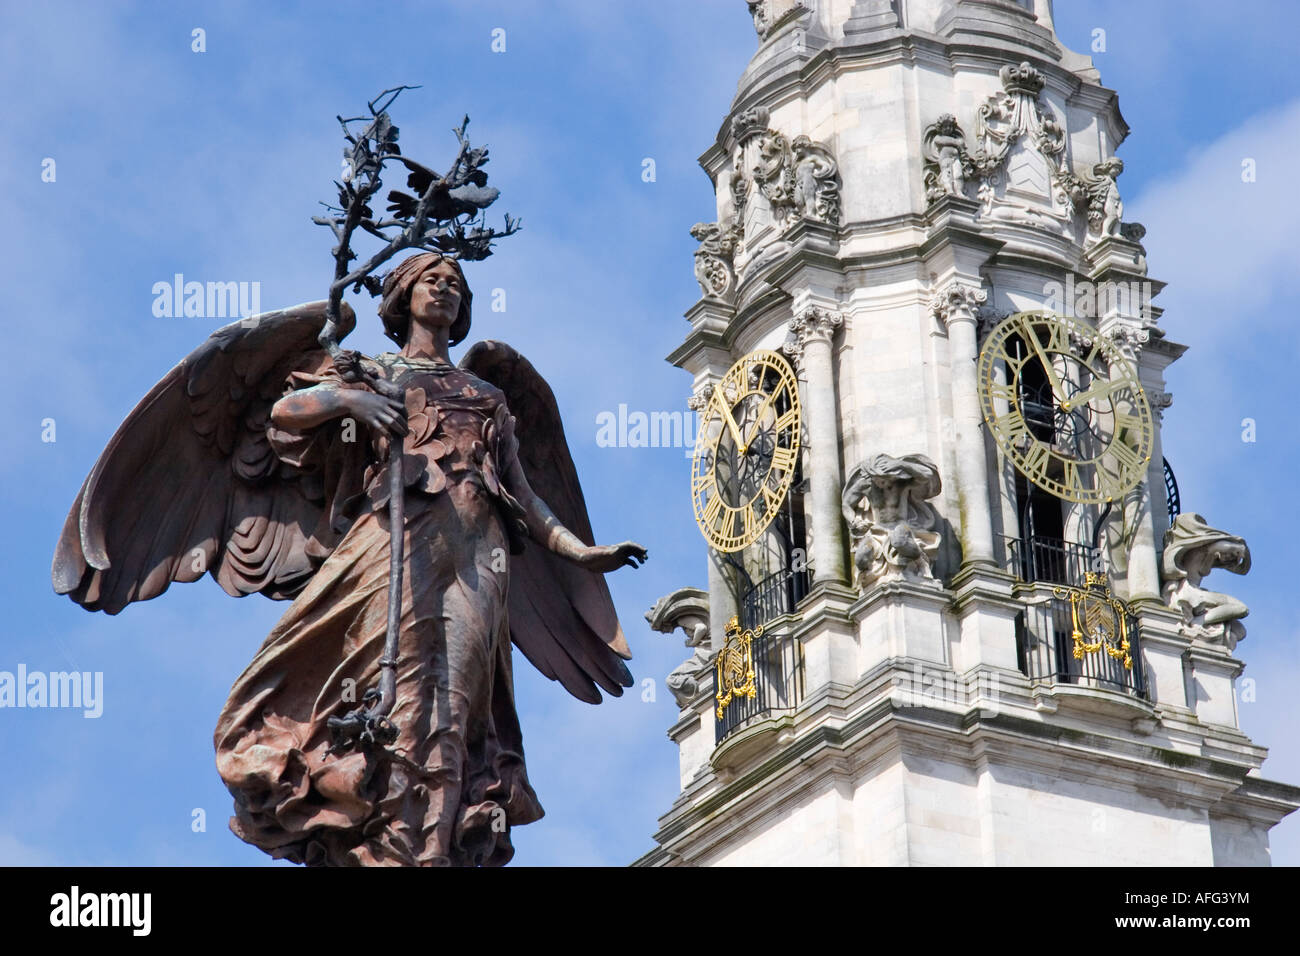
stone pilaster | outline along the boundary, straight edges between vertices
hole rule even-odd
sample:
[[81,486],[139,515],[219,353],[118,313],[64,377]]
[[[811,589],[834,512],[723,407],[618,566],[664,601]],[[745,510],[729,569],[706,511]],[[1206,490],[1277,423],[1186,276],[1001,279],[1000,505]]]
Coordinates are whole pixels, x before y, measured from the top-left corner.
[[808,305],[789,322],[790,335],[783,349],[803,373],[805,381],[805,416],[808,441],[805,473],[809,482],[809,519],[812,530],[812,559],[815,583],[827,582],[842,583],[847,581],[846,549],[840,502],[843,482],[838,433],[838,405],[834,381],[832,342],[835,333],[844,324],[841,312]]
[[975,283],[953,280],[935,293],[931,301],[932,313],[947,326],[950,350],[952,403],[956,437],[957,487],[960,510],[963,565],[976,564],[993,565],[994,558],[986,463],[986,455],[977,385],[977,312],[988,296]]

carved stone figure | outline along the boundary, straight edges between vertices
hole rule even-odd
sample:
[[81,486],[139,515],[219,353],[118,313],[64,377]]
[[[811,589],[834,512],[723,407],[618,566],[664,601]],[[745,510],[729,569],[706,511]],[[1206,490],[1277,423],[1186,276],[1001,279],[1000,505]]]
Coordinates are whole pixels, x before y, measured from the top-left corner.
[[[1090,232],[1099,238],[1123,236],[1122,227],[1123,203],[1116,180],[1125,167],[1121,159],[1113,158],[1094,165],[1090,173],[1081,177],[1069,176],[1071,196],[1077,206],[1086,211]],[[1131,229],[1129,235],[1135,234]]]
[[[279,859],[329,865],[500,865],[513,856],[509,827],[537,820],[543,812],[527,777],[513,694],[511,641],[545,674],[586,702],[633,684],[623,660],[631,657],[602,574],[645,560],[645,550],[634,543],[594,547],[587,511],[551,389],[528,361],[502,342],[479,342],[455,366],[447,349],[469,333],[471,293],[459,263],[434,252],[407,258],[382,283],[381,319],[400,351],[369,358],[348,352],[373,381],[400,385],[403,401],[347,377],[318,340],[327,315],[324,301],[254,317],[219,329],[163,379],[127,418],[95,465],[67,518],[52,567],[55,589],[89,609],[112,613],[209,572],[233,597],[256,593],[293,602],[232,689],[214,733],[218,769],[235,799],[234,833]],[[391,746],[338,751],[331,728],[388,665],[385,627],[391,553],[402,556],[392,576],[400,581],[395,705],[388,717],[396,737]],[[389,515],[404,510],[405,547],[390,550]],[[389,469],[393,442],[402,445],[401,471]],[[344,335],[356,322],[350,309],[343,309]],[[387,509],[393,493],[402,494],[402,508]]]
[[966,186],[974,180],[982,218],[1014,221],[1066,232],[1077,213],[1087,217],[1087,242],[1118,236],[1138,244],[1146,232],[1140,224],[1122,222],[1123,204],[1116,180],[1124,168],[1121,160],[1111,157],[1079,175],[1070,170],[1066,161],[1066,131],[1040,96],[1046,84],[1042,73],[1028,63],[1004,66],[999,73],[1004,89],[984,102],[977,111],[976,149],[968,149],[964,132],[951,114],[943,114],[922,132],[923,180],[928,202],[934,202],[946,195],[965,195]]
[[1162,558],[1163,596],[1169,606],[1182,614],[1186,634],[1212,643],[1223,644],[1229,652],[1245,637],[1245,629],[1241,621],[1249,612],[1244,602],[1228,595],[1207,590],[1200,586],[1203,578],[1218,567],[1243,576],[1250,570],[1252,556],[1244,539],[1213,528],[1197,513],[1181,513],[1166,532]]
[[781,133],[766,129],[757,136],[756,160],[752,168],[753,179],[770,205],[776,220],[783,230],[801,217],[837,225],[840,219],[838,167],[828,150],[801,134],[791,142]]
[[966,176],[973,172],[973,162],[967,150],[965,135],[954,116],[950,114],[944,114],[923,133],[924,177],[927,198],[932,202],[946,195],[964,196]]
[[933,578],[932,569],[941,545],[941,534],[935,530],[939,523],[937,512],[927,501],[942,491],[938,468],[927,456],[916,454],[895,458],[881,453],[856,469],[846,484],[842,499],[844,515],[850,529],[858,587],[864,590],[885,579],[927,580]]
[[666,684],[680,707],[685,708],[704,688],[704,684],[713,667],[713,655],[710,642],[708,593],[695,588],[682,588],[659,599],[645,617],[651,628],[658,632],[669,634],[679,628],[686,634],[686,646],[694,650],[693,655],[667,675]]
[[732,261],[738,246],[741,232],[739,226],[717,223],[696,223],[689,232],[701,244],[694,254],[695,276],[701,287],[704,296],[724,299],[732,290],[735,279]]
[[837,164],[826,149],[810,140],[807,136],[801,135],[795,138],[791,144],[794,168],[794,190],[792,198],[796,215],[837,225],[841,215]]

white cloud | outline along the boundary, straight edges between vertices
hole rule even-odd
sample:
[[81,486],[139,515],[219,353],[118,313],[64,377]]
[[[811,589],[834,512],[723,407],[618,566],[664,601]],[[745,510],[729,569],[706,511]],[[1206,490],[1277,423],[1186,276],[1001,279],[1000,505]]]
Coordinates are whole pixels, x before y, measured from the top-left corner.
[[[1164,324],[1173,338],[1206,347],[1220,338],[1254,332],[1285,322],[1290,329],[1292,316],[1260,314],[1260,310],[1300,272],[1300,194],[1295,179],[1300,143],[1300,98],[1275,110],[1253,117],[1190,156],[1179,171],[1155,183],[1128,204],[1128,216],[1147,225],[1150,273],[1171,286],[1156,302],[1168,311]],[[1242,181],[1242,163],[1255,161],[1256,182]]]

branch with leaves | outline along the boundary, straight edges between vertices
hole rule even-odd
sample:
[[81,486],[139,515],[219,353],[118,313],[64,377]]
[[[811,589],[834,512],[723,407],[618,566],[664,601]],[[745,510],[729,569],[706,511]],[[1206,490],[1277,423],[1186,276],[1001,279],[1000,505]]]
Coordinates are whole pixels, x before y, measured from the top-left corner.
[[[341,182],[336,181],[338,205],[324,203],[326,215],[312,217],[315,223],[329,227],[338,242],[331,251],[336,264],[328,298],[327,320],[319,339],[347,377],[360,378],[355,357],[345,353],[336,342],[342,297],[348,289],[380,295],[383,280],[375,271],[397,253],[407,249],[438,252],[449,257],[469,261],[482,260],[491,254],[493,240],[517,233],[522,222],[506,213],[501,231],[487,225],[486,210],[499,197],[499,189],[487,186],[487,175],[482,168],[488,161],[488,149],[472,147],[467,137],[468,115],[454,132],[460,148],[444,175],[401,154],[397,141],[399,133],[387,110],[403,91],[419,87],[401,86],[385,90],[368,103],[368,115],[348,118],[337,117],[348,145],[344,149],[344,171]],[[376,217],[370,202],[381,189],[385,162],[398,162],[406,168],[408,193],[392,189],[387,196],[386,217]],[[384,246],[355,268],[352,241],[358,228],[383,241]],[[358,133],[355,126],[366,123]]]

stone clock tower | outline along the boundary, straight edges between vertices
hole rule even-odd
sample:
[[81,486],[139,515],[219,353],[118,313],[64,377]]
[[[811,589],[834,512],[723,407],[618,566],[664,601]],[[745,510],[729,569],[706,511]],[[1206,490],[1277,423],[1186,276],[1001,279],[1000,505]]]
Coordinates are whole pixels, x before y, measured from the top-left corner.
[[653,629],[683,635],[694,654],[668,677],[681,711],[668,734],[680,749],[681,789],[639,865],[855,864],[1268,864],[1268,829],[1300,804],[1300,790],[1260,776],[1266,751],[1239,730],[1235,694],[1245,606],[1202,582],[1250,569],[1247,543],[1183,509],[1160,443],[1160,419],[1170,405],[1163,371],[1186,350],[1163,331],[1139,224],[1125,221],[1116,151],[1129,128],[1090,59],[1062,47],[1047,0],[762,0],[748,3],[760,43],[702,165],[717,189],[715,220],[693,227],[702,297],[686,314],[691,330],[668,360],[690,373],[701,429],[692,485],[707,561],[707,590],[686,587],[660,600],[647,616]]

